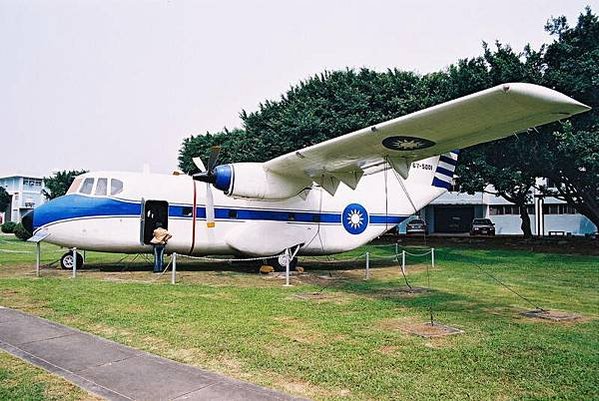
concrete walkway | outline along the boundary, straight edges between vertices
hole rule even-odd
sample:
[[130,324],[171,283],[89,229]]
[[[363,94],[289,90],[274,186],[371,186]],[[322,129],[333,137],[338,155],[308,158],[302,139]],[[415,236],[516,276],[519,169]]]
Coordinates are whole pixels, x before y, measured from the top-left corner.
[[208,400],[212,401],[295,400],[299,399],[258,386],[182,364],[141,351],[37,317],[12,309],[0,307],[0,348],[20,358],[61,376],[79,386],[109,400],[187,400],[191,401]]

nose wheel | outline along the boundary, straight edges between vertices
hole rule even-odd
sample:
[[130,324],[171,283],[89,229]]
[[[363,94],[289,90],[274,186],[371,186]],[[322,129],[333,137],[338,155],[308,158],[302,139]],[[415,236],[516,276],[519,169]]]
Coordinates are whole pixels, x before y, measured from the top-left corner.
[[[60,264],[62,269],[72,270],[73,268],[74,260],[73,251],[69,251],[62,256],[60,260]],[[84,260],[82,255],[75,251],[77,264],[77,269],[82,268],[84,264]]]

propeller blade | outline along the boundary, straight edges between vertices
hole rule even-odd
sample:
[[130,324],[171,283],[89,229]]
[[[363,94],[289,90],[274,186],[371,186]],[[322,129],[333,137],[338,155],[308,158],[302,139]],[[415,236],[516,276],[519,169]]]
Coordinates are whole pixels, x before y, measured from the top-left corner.
[[194,163],[201,173],[206,171],[206,168],[203,162],[200,157],[195,157],[192,159]]
[[215,221],[214,203],[212,189],[211,184],[206,183],[206,222],[208,228],[215,228]]
[[211,171],[215,168],[218,161],[221,149],[221,147],[219,146],[212,146],[210,155],[208,163],[208,170]]

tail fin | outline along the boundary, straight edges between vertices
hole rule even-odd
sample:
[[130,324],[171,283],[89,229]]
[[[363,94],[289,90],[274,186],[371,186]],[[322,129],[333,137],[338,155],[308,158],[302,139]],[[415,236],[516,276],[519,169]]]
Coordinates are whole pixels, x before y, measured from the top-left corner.
[[432,183],[432,185],[439,188],[443,188],[448,190],[452,187],[453,183],[454,172],[456,167],[459,153],[459,150],[454,150],[449,153],[444,154],[439,156],[439,157]]

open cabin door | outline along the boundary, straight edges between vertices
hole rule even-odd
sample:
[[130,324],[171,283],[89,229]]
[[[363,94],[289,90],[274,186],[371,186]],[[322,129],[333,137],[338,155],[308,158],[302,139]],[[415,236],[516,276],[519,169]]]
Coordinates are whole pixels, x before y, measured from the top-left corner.
[[153,232],[159,225],[163,228],[168,230],[168,202],[157,200],[146,200],[142,199],[140,236],[140,242],[143,244],[150,244],[150,242],[153,237]]

